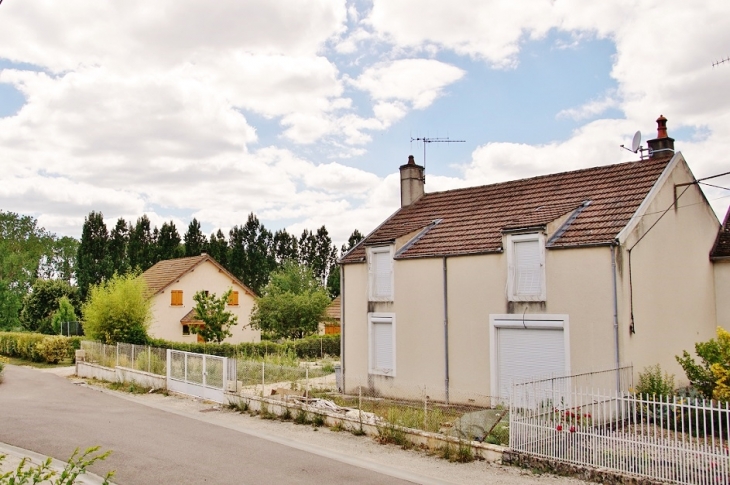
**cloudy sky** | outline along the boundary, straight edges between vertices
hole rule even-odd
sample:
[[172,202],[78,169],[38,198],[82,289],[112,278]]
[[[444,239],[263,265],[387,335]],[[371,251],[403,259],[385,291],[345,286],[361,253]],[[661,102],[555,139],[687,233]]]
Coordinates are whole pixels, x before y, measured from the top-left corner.
[[[243,223],[253,211],[270,230],[284,228],[296,234],[325,225],[339,243],[355,229],[367,233],[399,206],[398,167],[412,154],[423,164],[424,146],[411,138],[447,138],[465,143],[430,143],[426,148],[427,192],[469,186],[636,159],[636,155],[618,148],[640,130],[644,140],[655,137],[657,116],[666,115],[670,132],[698,178],[730,170],[730,62],[713,67],[712,63],[730,55],[730,3],[726,0],[505,1],[465,0],[219,0],[208,2],[184,0],[4,0],[0,6],[0,209],[36,216],[44,227],[58,234],[79,237],[84,218],[91,210],[102,211],[109,226],[120,216],[133,221],[145,212],[156,226],[173,219],[182,234],[193,216],[199,218],[206,232]],[[723,216],[730,202],[730,191],[704,187],[716,211]],[[710,182],[730,188],[730,176]]]

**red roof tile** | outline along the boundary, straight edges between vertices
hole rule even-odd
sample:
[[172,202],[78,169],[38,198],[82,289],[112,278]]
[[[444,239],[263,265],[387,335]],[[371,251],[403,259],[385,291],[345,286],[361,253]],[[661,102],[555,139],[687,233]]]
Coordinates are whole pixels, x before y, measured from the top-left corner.
[[549,247],[562,247],[609,244],[627,224],[670,161],[668,157],[604,166],[489,185],[426,194],[414,203],[399,210],[342,259],[341,263],[352,263],[364,261],[365,247],[391,243],[397,238],[426,227],[439,220],[417,240],[398,254],[396,259],[495,252],[501,250],[503,231],[544,225],[570,213],[575,213],[574,219],[555,237],[549,242]]

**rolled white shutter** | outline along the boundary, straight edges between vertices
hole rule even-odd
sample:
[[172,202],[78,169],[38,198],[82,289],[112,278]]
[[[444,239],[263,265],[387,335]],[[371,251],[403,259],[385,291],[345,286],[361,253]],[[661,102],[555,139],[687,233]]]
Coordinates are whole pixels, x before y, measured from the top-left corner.
[[391,299],[392,291],[392,260],[389,249],[385,251],[373,251],[372,256],[373,285],[372,292],[372,296],[377,300],[387,300]]
[[393,368],[393,327],[391,318],[372,318],[372,331],[373,345],[372,349],[373,355],[372,363],[373,369],[382,372],[390,372]]

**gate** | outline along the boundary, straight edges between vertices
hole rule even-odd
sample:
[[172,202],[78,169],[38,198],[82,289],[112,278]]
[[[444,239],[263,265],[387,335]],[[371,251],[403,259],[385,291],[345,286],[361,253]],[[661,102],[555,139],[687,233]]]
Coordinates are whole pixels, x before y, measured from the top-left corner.
[[167,389],[173,391],[220,403],[226,403],[225,394],[229,378],[235,382],[236,376],[235,370],[231,373],[231,368],[235,369],[235,360],[217,356],[193,353],[167,349]]

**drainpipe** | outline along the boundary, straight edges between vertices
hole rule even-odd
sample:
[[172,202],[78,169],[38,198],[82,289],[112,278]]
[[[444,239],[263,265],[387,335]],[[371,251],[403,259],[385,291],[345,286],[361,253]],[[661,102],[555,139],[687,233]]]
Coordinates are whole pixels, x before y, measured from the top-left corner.
[[448,328],[448,312],[447,281],[448,283],[447,274],[447,259],[444,255],[443,260],[443,290],[444,312],[444,335],[445,369],[445,400],[446,404],[449,404],[449,344],[448,335],[449,337]]
[[616,247],[613,243],[610,247],[611,251],[611,261],[613,285],[613,322],[614,328],[615,350],[615,354],[617,374],[617,391],[620,391],[620,360],[619,337],[618,312],[617,289],[617,282],[616,251]]
[[346,389],[345,382],[345,294],[344,290],[345,286],[345,276],[344,265],[340,264],[340,288],[341,304],[340,327],[340,331],[341,361],[342,391],[344,394]]

